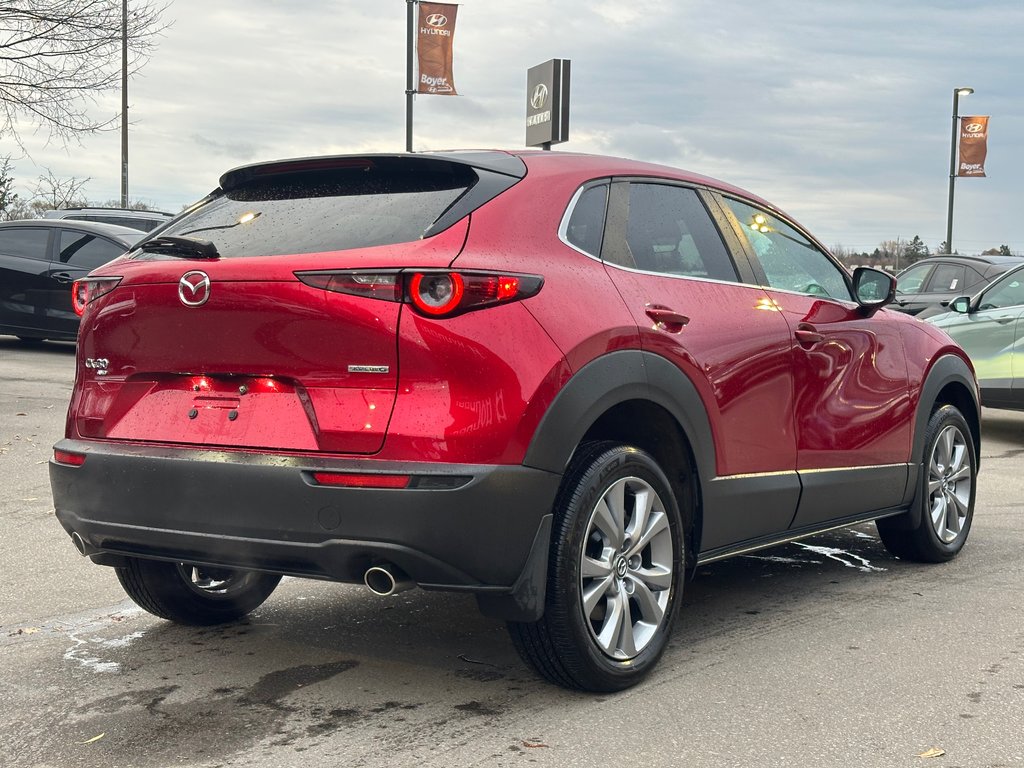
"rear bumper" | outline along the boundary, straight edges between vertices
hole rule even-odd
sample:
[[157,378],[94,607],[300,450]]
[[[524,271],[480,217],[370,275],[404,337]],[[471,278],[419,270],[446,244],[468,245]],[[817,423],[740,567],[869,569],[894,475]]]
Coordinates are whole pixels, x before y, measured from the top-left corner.
[[[80,535],[86,552],[102,563],[121,555],[228,566],[346,582],[360,582],[367,567],[379,561],[394,563],[421,587],[506,595],[523,588],[523,579],[537,570],[537,557],[546,565],[548,524],[560,476],[523,466],[489,466],[383,462],[125,445],[92,441],[62,440],[54,448],[87,455],[81,467],[50,461],[49,471],[56,514],[66,531]],[[319,471],[406,474],[413,477],[409,489],[371,489],[318,485],[311,474]]]

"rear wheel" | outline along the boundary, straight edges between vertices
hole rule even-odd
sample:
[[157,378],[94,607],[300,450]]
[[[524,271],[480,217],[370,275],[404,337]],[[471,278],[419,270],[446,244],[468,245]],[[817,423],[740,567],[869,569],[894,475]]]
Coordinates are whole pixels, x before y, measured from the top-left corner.
[[187,625],[209,625],[230,622],[243,617],[264,602],[275,589],[281,576],[257,572],[179,563],[130,558],[127,565],[116,569],[119,581],[131,599],[145,610],[161,618]]
[[904,515],[878,520],[876,524],[881,539],[889,551],[901,558],[922,562],[944,562],[955,556],[965,544],[972,523],[976,490],[977,460],[970,429],[959,410],[947,404],[935,410],[927,424],[923,460],[924,475],[919,493],[924,502],[918,526],[910,527]]
[[638,683],[650,671],[666,647],[681,596],[684,567],[683,535],[677,503],[665,474],[651,456],[638,449],[611,443],[596,443],[581,447],[566,473],[556,506],[544,617],[536,623],[509,623],[510,634],[520,655],[549,681],[566,687],[594,691],[617,691]]

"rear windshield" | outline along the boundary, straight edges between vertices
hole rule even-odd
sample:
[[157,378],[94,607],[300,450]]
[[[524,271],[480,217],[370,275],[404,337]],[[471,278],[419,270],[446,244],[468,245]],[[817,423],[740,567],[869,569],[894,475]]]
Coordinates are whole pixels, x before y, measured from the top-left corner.
[[221,257],[232,257],[314,253],[408,242],[421,238],[428,227],[478,179],[470,167],[451,163],[397,164],[375,161],[351,167],[257,176],[212,198],[171,225],[161,230],[160,234],[213,241]]

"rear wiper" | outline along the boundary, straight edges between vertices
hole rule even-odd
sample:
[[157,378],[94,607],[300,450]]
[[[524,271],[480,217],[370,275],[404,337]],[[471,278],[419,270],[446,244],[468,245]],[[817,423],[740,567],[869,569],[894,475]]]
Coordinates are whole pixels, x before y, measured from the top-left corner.
[[212,241],[166,235],[162,235],[142,243],[135,247],[148,251],[175,256],[209,259],[215,259],[221,255]]

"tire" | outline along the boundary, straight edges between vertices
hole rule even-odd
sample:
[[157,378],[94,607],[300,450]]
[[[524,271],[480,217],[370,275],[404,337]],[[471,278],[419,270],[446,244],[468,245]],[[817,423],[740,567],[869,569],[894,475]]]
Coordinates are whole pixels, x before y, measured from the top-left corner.
[[117,577],[130,598],[143,609],[156,616],[181,624],[203,626],[230,622],[242,618],[264,602],[275,589],[281,576],[250,571],[216,568],[189,564],[130,558],[127,566],[116,568]]
[[[582,445],[567,470],[556,502],[544,616],[537,622],[508,624],[513,643],[522,658],[547,680],[567,688],[612,693],[636,684],[650,672],[666,648],[681,598],[684,573],[684,538],[678,505],[667,478],[653,458],[639,449],[607,442]],[[646,499],[641,508],[635,502]]]
[[977,458],[970,428],[960,412],[954,406],[944,405],[933,411],[926,428],[924,453],[922,457],[922,475],[917,497],[921,506],[920,520],[915,527],[908,524],[908,514],[875,521],[880,537],[888,550],[899,558],[913,561],[935,563],[948,561],[958,554],[966,542],[972,523],[976,492]]

